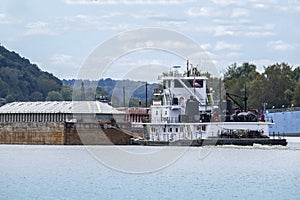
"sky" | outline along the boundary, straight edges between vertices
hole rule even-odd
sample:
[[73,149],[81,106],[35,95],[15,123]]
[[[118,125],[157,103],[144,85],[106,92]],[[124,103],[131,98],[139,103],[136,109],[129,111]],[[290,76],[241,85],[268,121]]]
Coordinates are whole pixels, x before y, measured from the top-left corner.
[[[176,52],[180,48],[186,48],[191,43],[197,43],[209,57],[216,68],[221,74],[225,72],[227,67],[235,63],[241,64],[247,62],[254,63],[261,72],[263,67],[279,62],[285,62],[295,67],[300,65],[299,57],[300,47],[300,0],[246,0],[242,1],[228,0],[156,0],[55,0],[1,0],[0,7],[0,44],[11,50],[17,52],[39,66],[43,70],[47,71],[62,79],[70,79],[80,77],[81,70],[95,50],[110,41],[116,42],[116,38],[124,33],[133,31],[136,37],[144,36],[146,47],[157,47],[161,42],[152,41],[150,33],[143,34],[139,29],[150,28],[167,30],[179,34],[174,38],[165,40],[162,50],[155,49],[136,48],[138,46],[135,40],[135,48],[132,47],[110,59],[109,69],[104,73],[97,72],[97,77],[125,78],[129,74],[134,74],[142,79],[152,73],[156,74],[162,69],[168,69],[168,66],[179,65],[184,66],[188,57],[180,56],[171,51],[176,47]],[[182,36],[191,40],[183,46],[175,39]],[[198,59],[192,61],[194,65],[206,65],[202,57],[198,55]],[[104,54],[108,52],[101,52],[96,55],[97,61],[105,59]],[[133,40],[127,37],[126,41],[122,40],[120,46],[125,49],[125,42]],[[154,34],[153,37],[163,37],[164,35]],[[136,75],[142,71],[144,75]]]

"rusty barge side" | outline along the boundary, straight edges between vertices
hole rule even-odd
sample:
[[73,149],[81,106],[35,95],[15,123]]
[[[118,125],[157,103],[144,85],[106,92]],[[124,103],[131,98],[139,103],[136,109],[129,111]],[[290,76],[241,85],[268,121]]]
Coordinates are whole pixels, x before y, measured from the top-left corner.
[[0,144],[21,144],[44,145],[80,145],[84,144],[89,145],[109,145],[113,144],[120,145],[126,145],[130,143],[132,136],[118,128],[114,127],[107,127],[103,128],[97,123],[83,123],[55,122],[0,122]]

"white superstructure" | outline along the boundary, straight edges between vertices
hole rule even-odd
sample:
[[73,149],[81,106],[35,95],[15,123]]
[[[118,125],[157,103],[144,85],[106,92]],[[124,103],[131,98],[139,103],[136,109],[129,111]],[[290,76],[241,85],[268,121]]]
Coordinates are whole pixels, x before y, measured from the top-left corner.
[[213,96],[211,91],[207,86],[207,78],[201,76],[196,67],[183,74],[178,71],[176,67],[168,73],[164,73],[159,78],[162,82],[162,86],[156,90],[154,94],[155,98],[151,107],[151,123],[142,123],[145,127],[145,139],[152,141],[165,141],[188,140],[203,139],[211,137],[220,137],[224,132],[228,131],[230,132],[243,130],[244,132],[248,131],[258,131],[268,136],[268,123],[255,121],[256,122],[220,122],[219,114],[215,112],[216,106],[214,106]]

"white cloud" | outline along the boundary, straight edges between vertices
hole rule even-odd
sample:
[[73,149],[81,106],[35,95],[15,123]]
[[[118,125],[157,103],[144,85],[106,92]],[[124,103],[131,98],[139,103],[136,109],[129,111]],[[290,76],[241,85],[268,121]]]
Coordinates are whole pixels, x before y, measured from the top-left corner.
[[53,55],[50,59],[51,63],[56,64],[70,64],[73,59],[73,56],[64,54],[57,54]]
[[274,31],[275,25],[273,24],[267,24],[263,25],[260,25],[248,26],[248,31],[246,31],[242,34],[248,37],[268,37],[276,35],[276,32]]
[[272,41],[267,44],[268,47],[273,50],[284,51],[294,49],[294,46],[288,43],[281,41],[283,40],[278,40],[276,41]]
[[275,24],[265,24],[261,26],[251,26],[250,29],[253,30],[269,30],[273,31],[275,27]]
[[294,10],[299,12],[300,10],[300,1],[298,0],[289,0],[288,7],[291,9],[289,10],[293,9],[294,9]]
[[102,16],[102,18],[109,18],[118,17],[124,15],[120,12],[111,12],[107,14]]
[[127,30],[129,29],[128,24],[121,23],[115,24],[117,23],[112,23],[108,20],[103,20],[103,18],[98,16],[94,16],[86,15],[78,14],[80,15],[70,16],[66,16],[62,18],[57,18],[57,23],[61,30],[68,31],[72,30],[79,31],[101,30],[107,30],[122,31]]
[[85,30],[87,31],[92,29],[96,29],[101,26],[101,23],[99,18],[98,17],[86,15],[78,14],[79,15],[71,16],[66,16],[62,18],[57,19],[57,23],[61,25],[59,26],[65,30],[74,30],[78,31]]
[[[140,49],[147,48],[157,48],[158,45],[160,47],[156,50],[159,51],[166,52],[169,50],[180,49],[182,50],[192,48],[186,42],[182,41],[175,41],[174,43],[174,40],[158,40],[154,38],[155,39],[151,40],[148,39],[142,42],[134,43],[128,43],[123,45],[123,49],[127,51],[130,49],[135,48],[142,48]],[[131,39],[127,40],[130,41],[130,40]]]
[[192,8],[188,9],[186,13],[190,16],[192,17],[196,17],[200,16],[205,17],[213,17],[220,16],[222,13],[222,11],[218,9],[211,7],[190,7]]
[[137,12],[130,15],[137,19],[148,19],[155,18],[166,17],[166,14],[164,13],[151,10],[152,11],[146,10],[142,10],[139,12]]
[[283,5],[285,6],[279,5],[274,6],[274,9],[283,13],[290,13],[288,14],[295,13],[299,13],[300,9],[300,0],[299,3],[294,5],[293,4]]
[[45,62],[40,66],[45,66],[43,69],[50,72],[54,74],[60,78],[66,78],[66,79],[75,77],[78,70],[79,70],[80,64],[81,61],[77,58],[71,55],[66,54],[62,53],[55,53],[47,59],[45,59],[41,62]]
[[39,21],[37,22],[28,23],[25,27],[26,28],[25,35],[56,35],[57,33],[48,26],[50,25],[46,22]]
[[274,32],[264,31],[252,31],[250,32],[245,32],[244,35],[248,37],[267,37],[274,36],[275,34]]
[[207,50],[211,49],[212,45],[209,43],[204,44],[200,45],[202,49],[206,51]]
[[232,10],[231,16],[232,18],[236,18],[245,17],[249,15],[249,11],[245,9],[241,8],[236,8]]
[[[268,5],[274,5],[278,4],[278,0],[263,0],[265,1],[257,0],[245,0],[241,1],[235,0],[211,0],[213,3],[219,6],[245,6],[249,7],[251,6],[255,8],[266,8],[270,6]],[[296,1],[298,0],[293,0]],[[292,0],[288,0],[290,1]]]
[[235,32],[228,26],[218,26],[214,27],[215,36],[232,36],[237,34],[237,32]]
[[155,0],[104,0],[106,1],[100,0],[66,0],[64,1],[66,4],[85,5],[114,5],[118,4],[135,5],[173,5],[184,4],[194,2],[197,0]]
[[215,46],[214,49],[214,50],[218,51],[225,50],[233,50],[235,51],[240,49],[241,47],[241,45],[229,43],[222,41],[218,41]]
[[241,17],[245,17],[249,16],[249,10],[242,8],[233,8],[232,10],[230,9],[224,9],[216,6],[214,7],[209,7],[206,6],[202,7],[192,7],[187,10],[187,15],[191,17],[222,17],[221,21],[222,19],[223,21],[226,17],[237,18],[241,19]]
[[277,33],[274,31],[275,25],[273,24],[255,25],[250,21],[246,19],[238,19],[232,20],[220,19],[216,19],[212,21],[220,25],[212,26],[208,29],[209,28],[206,28],[207,32],[208,32],[215,35],[216,36],[236,36],[255,37],[266,37],[273,36]]
[[245,26],[243,25],[247,26],[251,25],[252,21],[248,19],[242,18],[233,18],[235,19],[229,18],[231,19],[227,18],[228,19],[224,18],[214,18],[216,19],[211,20],[215,23],[219,25],[228,25],[241,26]]
[[238,58],[243,54],[240,52],[228,52],[226,56],[226,57],[231,58]]
[[277,11],[285,13],[296,13],[300,11],[300,1],[298,0],[289,0],[285,1],[273,0],[266,0],[262,1],[258,0],[249,0],[247,1],[251,1],[249,6],[250,6],[255,9],[267,9],[275,11]]
[[24,34],[28,36],[33,35],[49,35],[47,36],[59,35],[63,33],[68,31],[77,32],[82,31],[87,32],[92,30],[101,31],[125,31],[136,27],[132,25],[120,22],[121,23],[114,23],[108,18],[117,17],[122,17],[123,14],[119,12],[111,12],[113,13],[106,14],[99,16],[80,14],[76,15],[65,16],[61,16],[53,18],[52,20],[48,22],[40,21],[27,23],[25,26],[25,32]]
[[255,8],[259,9],[263,9],[267,7],[267,5],[262,3],[255,3],[255,5],[254,3],[252,7]]
[[220,6],[225,6],[234,5],[238,5],[238,6],[246,4],[245,3],[245,1],[231,0],[211,0],[212,2]]
[[179,26],[186,23],[186,19],[176,16],[171,16],[165,13],[160,12],[150,11],[143,10],[138,13],[135,13],[130,16],[132,16],[137,19],[139,20],[144,19],[151,20],[155,22],[159,25],[166,26]]
[[9,21],[7,17],[6,14],[2,13],[0,13],[0,14],[0,24],[9,24],[10,23],[10,19]]
[[12,24],[17,22],[17,21],[12,19],[4,13],[0,13],[0,24]]
[[187,42],[183,41],[177,41],[175,42],[171,40],[166,40],[164,41],[163,41],[160,43],[163,48],[168,49],[186,49],[190,48],[189,44]]

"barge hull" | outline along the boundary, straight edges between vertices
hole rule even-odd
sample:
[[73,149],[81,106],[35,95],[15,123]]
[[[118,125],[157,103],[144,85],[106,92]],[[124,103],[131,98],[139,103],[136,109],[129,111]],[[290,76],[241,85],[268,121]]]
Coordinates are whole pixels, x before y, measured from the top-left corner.
[[209,146],[224,145],[228,145],[249,146],[253,146],[254,144],[269,145],[279,145],[284,146],[288,145],[286,139],[263,139],[259,138],[255,139],[250,138],[248,139],[231,139],[225,138],[227,139],[221,138],[211,138],[209,139],[188,140],[167,141],[150,141],[144,140],[132,141],[132,145],[156,146]]

